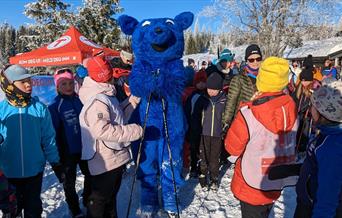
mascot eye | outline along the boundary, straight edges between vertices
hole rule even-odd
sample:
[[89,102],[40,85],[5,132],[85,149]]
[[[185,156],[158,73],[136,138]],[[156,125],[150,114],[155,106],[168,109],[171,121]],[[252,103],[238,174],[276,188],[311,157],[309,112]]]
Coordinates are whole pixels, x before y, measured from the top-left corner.
[[143,22],[142,26],[146,26],[151,24],[151,22],[150,21],[146,21],[144,22]]
[[167,19],[166,22],[167,24],[171,24],[174,25],[174,21],[173,21],[169,19]]

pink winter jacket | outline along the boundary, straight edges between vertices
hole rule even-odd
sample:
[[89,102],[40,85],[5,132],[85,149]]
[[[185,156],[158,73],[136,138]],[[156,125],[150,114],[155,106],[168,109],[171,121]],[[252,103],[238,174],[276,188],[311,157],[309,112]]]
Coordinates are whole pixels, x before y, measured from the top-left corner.
[[142,136],[142,128],[135,124],[124,125],[124,120],[123,113],[115,96],[116,91],[113,85],[106,83],[97,83],[89,77],[86,77],[79,92],[79,96],[84,106],[80,114],[80,120],[82,139],[82,159],[88,160],[88,165],[91,175],[98,175],[109,171],[119,167],[128,162],[130,158],[130,154],[128,148],[129,142],[137,140]]

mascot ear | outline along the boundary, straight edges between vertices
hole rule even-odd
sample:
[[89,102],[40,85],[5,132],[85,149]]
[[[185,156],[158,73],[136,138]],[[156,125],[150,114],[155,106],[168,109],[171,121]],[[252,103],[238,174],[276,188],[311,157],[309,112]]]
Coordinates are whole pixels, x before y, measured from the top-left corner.
[[193,13],[189,12],[184,12],[176,16],[174,20],[175,20],[178,25],[180,25],[183,30],[184,30],[191,26],[191,25],[193,21],[194,17]]
[[118,22],[120,27],[122,31],[123,32],[127,35],[132,35],[135,29],[139,22],[134,18],[130,16],[126,15],[122,15],[118,18]]

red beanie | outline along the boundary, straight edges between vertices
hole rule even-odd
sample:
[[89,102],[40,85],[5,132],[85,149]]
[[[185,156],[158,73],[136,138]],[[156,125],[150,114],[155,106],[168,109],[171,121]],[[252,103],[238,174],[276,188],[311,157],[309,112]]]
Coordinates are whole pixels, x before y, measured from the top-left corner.
[[109,63],[102,59],[104,58],[97,56],[96,57],[90,58],[87,63],[88,74],[94,81],[104,83],[108,82],[112,77],[113,74],[112,69],[109,64]]

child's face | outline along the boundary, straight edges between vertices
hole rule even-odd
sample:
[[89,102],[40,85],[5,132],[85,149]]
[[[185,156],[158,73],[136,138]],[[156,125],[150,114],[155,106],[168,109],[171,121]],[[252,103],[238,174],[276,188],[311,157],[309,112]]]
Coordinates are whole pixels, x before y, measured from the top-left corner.
[[59,82],[58,88],[58,92],[63,95],[73,95],[74,93],[74,80],[67,79],[63,79],[63,80]]
[[15,81],[14,80],[14,85],[20,90],[25,93],[31,93],[32,91],[32,85],[31,78],[26,78],[26,79]]
[[217,96],[219,94],[220,90],[211,89],[207,89],[207,92],[210,97]]

